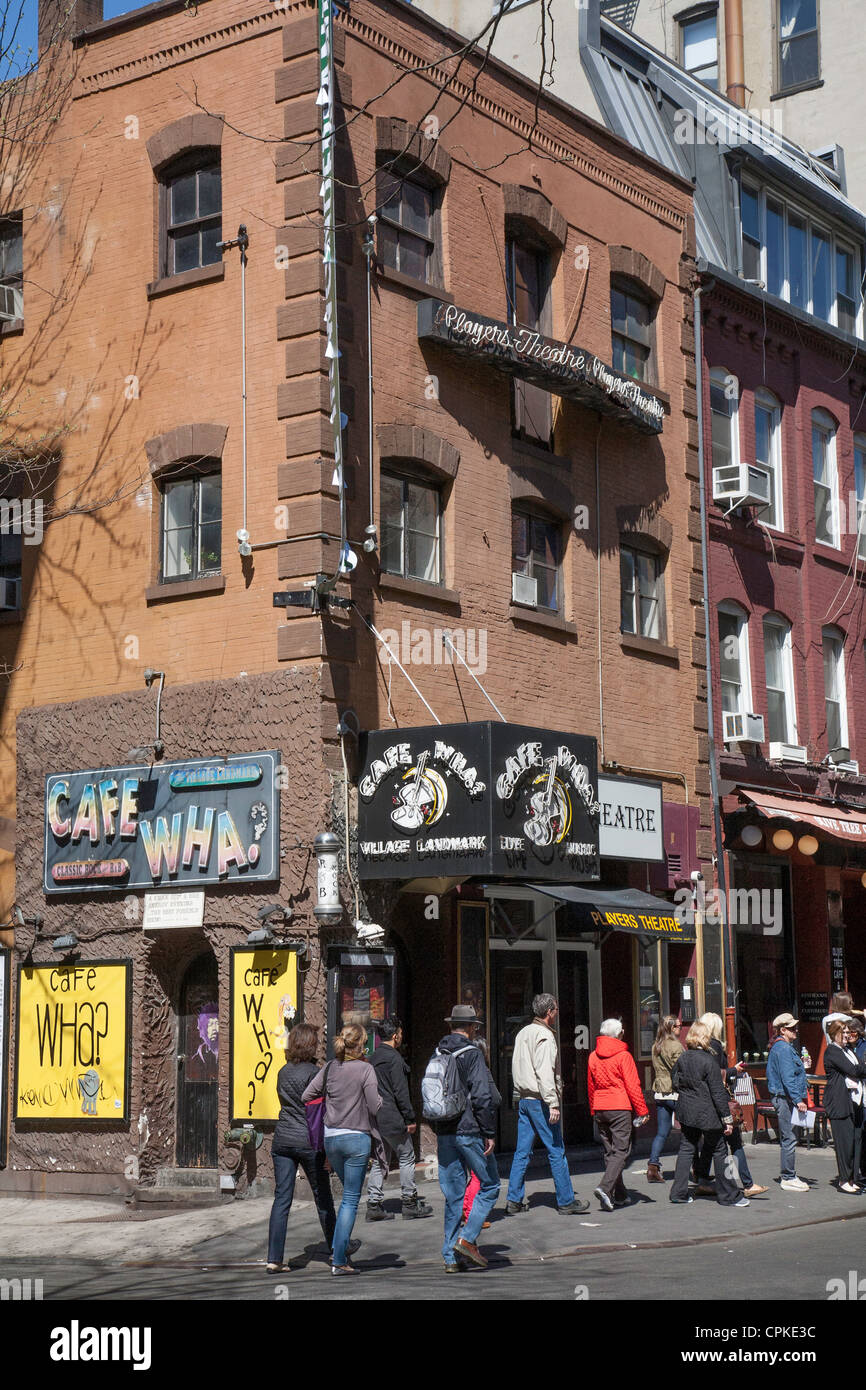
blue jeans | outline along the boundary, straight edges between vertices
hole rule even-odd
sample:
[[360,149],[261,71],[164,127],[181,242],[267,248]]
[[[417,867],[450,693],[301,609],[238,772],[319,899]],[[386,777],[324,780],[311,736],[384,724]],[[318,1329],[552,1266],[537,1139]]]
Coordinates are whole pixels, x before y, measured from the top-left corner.
[[308,1179],[316,1205],[323,1233],[330,1249],[333,1239],[336,1219],[329,1177],[324,1167],[324,1155],[310,1150],[296,1150],[289,1153],[272,1153],[275,1178],[275,1194],[270,1216],[268,1242],[268,1263],[282,1264],[283,1260],[288,1216],[292,1204],[298,1166],[302,1167]]
[[567,1206],[576,1200],[569,1172],[568,1163],[565,1153],[560,1122],[551,1125],[549,1120],[550,1108],[546,1102],[536,1098],[521,1098],[519,1103],[517,1139],[516,1148],[511,1167],[507,1195],[507,1201],[519,1203],[523,1202],[525,1175],[537,1134],[546,1149],[555,1186],[557,1206]]
[[337,1215],[333,1244],[332,1264],[338,1267],[347,1263],[347,1251],[355,1220],[371,1150],[371,1135],[361,1132],[353,1132],[324,1139],[326,1155],[343,1186],[343,1195]]
[[672,1128],[676,1102],[668,1100],[656,1101],[657,1121],[657,1131],[652,1142],[649,1163],[658,1165],[667,1139]]
[[781,1152],[781,1180],[790,1180],[796,1177],[796,1139],[791,1121],[792,1112],[795,1106],[786,1096],[772,1095],[771,1098],[777,1110]]
[[500,1178],[494,1154],[483,1156],[484,1140],[479,1137],[447,1134],[438,1136],[437,1152],[439,1184],[445,1198],[444,1237],[442,1252],[446,1265],[454,1261],[454,1247],[461,1221],[464,1196],[469,1174],[475,1173],[481,1181],[481,1187],[474,1200],[470,1214],[463,1231],[463,1239],[472,1244],[476,1244],[484,1222],[495,1205],[500,1193]]

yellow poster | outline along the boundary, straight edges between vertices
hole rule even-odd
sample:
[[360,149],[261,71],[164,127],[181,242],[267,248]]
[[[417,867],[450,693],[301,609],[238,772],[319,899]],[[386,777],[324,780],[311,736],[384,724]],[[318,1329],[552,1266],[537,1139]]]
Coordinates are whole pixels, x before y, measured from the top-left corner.
[[83,1122],[127,1119],[128,1086],[130,962],[81,962],[71,965],[21,965],[18,978],[15,1110],[17,1120],[73,1120]]
[[232,1124],[277,1120],[280,1108],[276,1090],[276,1077],[285,1060],[284,1045],[288,1031],[299,1020],[297,952],[289,949],[253,949],[240,947],[233,950],[231,988],[231,1096]]

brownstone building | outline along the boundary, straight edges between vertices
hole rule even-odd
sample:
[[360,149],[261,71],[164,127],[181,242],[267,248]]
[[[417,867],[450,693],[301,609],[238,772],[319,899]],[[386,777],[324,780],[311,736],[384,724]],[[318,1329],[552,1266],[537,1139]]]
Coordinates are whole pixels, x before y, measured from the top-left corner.
[[[332,83],[313,5],[162,0],[112,21],[79,2],[60,52],[70,75],[60,118],[39,151],[12,169],[0,231],[22,260],[0,346],[15,413],[7,499],[44,502],[43,537],[4,535],[2,805],[15,855],[4,855],[2,918],[18,921],[6,963],[8,1149],[4,1188],[111,1189],[171,1182],[177,1169],[200,1168],[242,1191],[257,1171],[252,1146],[236,1148],[241,1125],[265,1123],[282,1025],[294,1013],[337,1028],[346,1015],[406,1017],[416,1078],[457,996],[482,1004],[501,1090],[508,1091],[509,1042],[540,987],[561,996],[567,1139],[586,1134],[583,1055],[601,1018],[617,1011],[643,1064],[658,1013],[687,1001],[680,982],[695,979],[698,1003],[720,1003],[718,942],[697,942],[640,893],[668,894],[709,858],[691,285],[694,248],[689,186],[498,63],[488,62],[407,4],[357,2],[334,18]],[[113,1075],[51,990],[102,989],[115,1033]],[[244,984],[290,956],[301,972],[279,995],[278,1027],[256,1028]],[[321,831],[339,838],[343,908],[327,913],[328,876],[313,847]],[[278,918],[294,952],[264,946],[246,970],[247,933]],[[57,1062],[48,1010],[75,1043],[71,1062]],[[335,191],[336,247],[323,232],[323,201]],[[333,184],[323,119],[337,126]]]

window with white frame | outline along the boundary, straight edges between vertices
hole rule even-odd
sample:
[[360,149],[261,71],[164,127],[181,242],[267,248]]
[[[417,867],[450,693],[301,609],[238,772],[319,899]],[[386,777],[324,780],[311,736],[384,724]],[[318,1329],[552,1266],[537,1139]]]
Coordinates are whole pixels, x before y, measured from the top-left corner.
[[739,385],[736,377],[720,366],[710,371],[710,391],[712,446],[712,468],[738,464],[740,460],[738,415],[739,397]]
[[836,423],[826,412],[817,410],[812,412],[812,449],[815,513],[815,537],[817,542],[838,548],[840,544],[839,529],[838,478],[836,462]]
[[0,218],[0,322],[20,320],[23,316],[23,214],[18,214]]
[[856,248],[801,208],[790,205],[766,190],[744,180],[741,187],[741,235],[743,274],[748,279],[764,281],[768,292],[851,334],[857,334],[860,308],[860,255]]
[[662,556],[628,546],[620,546],[621,574],[621,632],[663,641],[665,640],[664,569]]
[[791,624],[779,614],[767,614],[763,621],[765,668],[768,714],[768,727],[767,736],[769,741],[791,744],[797,743],[792,650],[792,635]]
[[848,727],[844,661],[844,635],[837,627],[822,628],[822,639],[828,752],[848,748]]
[[866,435],[857,433],[854,437],[855,484],[857,502],[858,558],[866,561]]
[[721,687],[722,714],[751,713],[751,691],[749,661],[748,626],[748,615],[744,609],[732,602],[725,602],[718,607],[719,656]]
[[381,522],[382,534],[381,564],[383,571],[406,578],[422,580],[434,584],[442,584],[441,538],[442,526],[442,494],[439,486],[421,479],[382,469],[380,479]]
[[781,530],[784,524],[782,458],[781,453],[781,409],[778,401],[771,393],[762,389],[755,392],[755,462],[769,473],[771,499],[770,506],[762,511],[759,519],[764,525]]

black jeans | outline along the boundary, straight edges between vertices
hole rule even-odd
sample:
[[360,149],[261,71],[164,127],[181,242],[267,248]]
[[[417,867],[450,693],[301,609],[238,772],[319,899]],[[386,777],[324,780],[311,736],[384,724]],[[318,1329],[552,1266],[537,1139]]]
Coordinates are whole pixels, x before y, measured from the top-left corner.
[[298,1165],[303,1168],[311,1188],[323,1233],[330,1249],[332,1245],[336,1221],[336,1216],[330,1184],[330,1177],[324,1168],[325,1155],[310,1149],[272,1152],[275,1177],[275,1195],[270,1215],[268,1243],[268,1263],[281,1264],[283,1260],[288,1217],[292,1204]]
[[629,1157],[633,1137],[632,1111],[603,1111],[595,1114],[605,1158],[605,1171],[598,1187],[612,1199],[623,1200],[628,1196],[622,1178],[622,1174]]
[[832,1132],[836,1155],[838,1174],[840,1183],[853,1183],[859,1175],[861,1150],[863,1115],[863,1107],[854,1107],[853,1113],[843,1119],[831,1119]]
[[681,1140],[673,1183],[670,1194],[670,1201],[684,1201],[688,1196],[688,1180],[693,1160],[702,1141],[706,1152],[711,1156],[716,1180],[717,1201],[723,1205],[732,1205],[741,1198],[740,1190],[727,1172],[728,1154],[723,1129],[704,1131],[682,1124]]
[[[753,1186],[753,1180],[744,1149],[741,1130],[740,1126],[734,1126],[732,1133],[727,1139],[727,1145],[737,1165],[741,1182],[744,1188]],[[701,1149],[700,1155],[696,1158],[695,1169],[696,1176],[701,1183],[709,1180],[712,1160],[712,1151],[705,1143]]]

